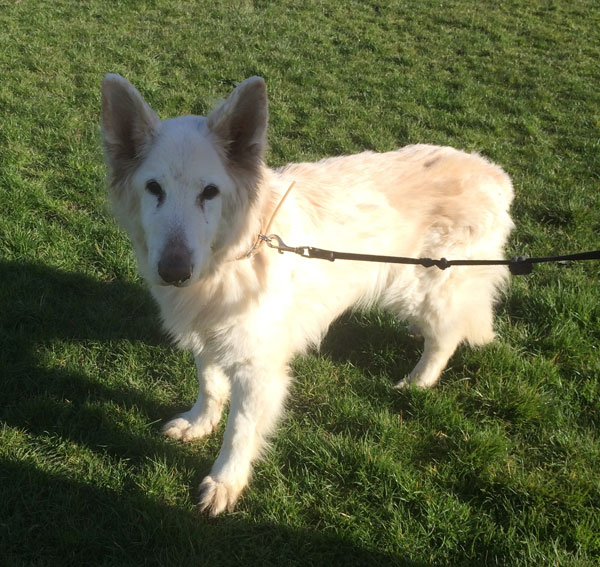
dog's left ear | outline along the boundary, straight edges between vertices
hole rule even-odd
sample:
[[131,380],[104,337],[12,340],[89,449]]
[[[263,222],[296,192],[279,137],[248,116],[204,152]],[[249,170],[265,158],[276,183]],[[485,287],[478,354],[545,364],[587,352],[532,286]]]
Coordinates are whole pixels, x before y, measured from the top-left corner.
[[208,127],[217,137],[224,146],[228,158],[239,166],[253,168],[257,162],[262,160],[265,152],[268,117],[268,107],[266,87],[263,79],[259,77],[251,77],[240,83],[227,99],[208,116]]

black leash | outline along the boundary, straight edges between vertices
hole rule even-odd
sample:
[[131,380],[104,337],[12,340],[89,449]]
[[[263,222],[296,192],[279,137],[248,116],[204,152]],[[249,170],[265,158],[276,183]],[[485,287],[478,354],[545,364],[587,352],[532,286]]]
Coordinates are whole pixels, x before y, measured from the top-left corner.
[[419,265],[427,268],[435,266],[443,270],[453,266],[480,266],[507,265],[512,275],[529,275],[533,270],[533,265],[539,263],[547,263],[551,262],[566,263],[571,261],[600,260],[600,250],[558,256],[536,257],[518,257],[508,260],[455,260],[423,258],[411,258],[380,255],[360,254],[334,251],[307,246],[293,247],[286,245],[280,237],[273,234],[268,236],[260,234],[259,239],[265,242],[269,247],[277,250],[281,253],[286,252],[291,252],[306,258],[312,258],[328,260],[332,262],[336,260],[348,260],[374,262],[402,264]]

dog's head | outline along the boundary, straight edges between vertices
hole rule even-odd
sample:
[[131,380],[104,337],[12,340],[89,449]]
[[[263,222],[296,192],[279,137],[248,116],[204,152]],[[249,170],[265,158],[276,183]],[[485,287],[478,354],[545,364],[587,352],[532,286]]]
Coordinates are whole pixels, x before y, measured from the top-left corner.
[[102,135],[109,176],[110,191],[116,215],[132,239],[142,274],[152,285],[187,285],[195,282],[213,267],[212,262],[237,242],[248,229],[248,210],[257,201],[263,168],[268,114],[266,88],[262,78],[254,77],[241,83],[222,104],[207,117],[187,116],[161,121],[135,88],[120,75],[108,74],[102,83]]

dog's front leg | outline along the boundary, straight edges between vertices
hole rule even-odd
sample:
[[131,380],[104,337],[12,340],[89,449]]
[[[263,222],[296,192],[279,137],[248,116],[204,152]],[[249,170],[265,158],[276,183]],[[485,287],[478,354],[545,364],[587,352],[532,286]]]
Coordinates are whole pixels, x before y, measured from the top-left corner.
[[272,430],[281,412],[287,390],[288,376],[285,368],[259,367],[249,364],[237,366],[232,373],[232,390],[230,410],[222,447],[209,475],[201,483],[200,509],[213,516],[232,508],[241,492],[248,483],[251,472],[251,465],[265,447],[267,436]]
[[195,356],[199,386],[199,390],[197,400],[192,408],[188,411],[183,413],[166,423],[163,428],[163,433],[167,436],[184,442],[203,437],[212,432],[216,427],[220,419],[224,402],[228,399],[230,388],[229,380],[218,365],[205,363],[200,356]]

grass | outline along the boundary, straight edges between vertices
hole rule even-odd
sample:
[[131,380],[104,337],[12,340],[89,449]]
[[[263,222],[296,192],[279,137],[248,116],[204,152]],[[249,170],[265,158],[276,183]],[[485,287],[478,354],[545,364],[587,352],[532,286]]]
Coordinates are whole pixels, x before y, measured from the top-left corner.
[[369,149],[383,151],[414,142],[446,144],[481,152],[503,165],[513,178],[517,195],[513,211],[517,226],[508,253],[533,255],[597,249],[600,235],[600,47],[600,6],[593,0],[473,3],[466,0],[386,2],[190,2],[169,0],[78,3],[0,0],[0,309],[0,562],[7,565],[296,565],[593,565],[600,560],[600,308],[598,263],[539,267],[528,278],[515,278],[498,307],[498,342],[481,350],[458,349],[437,390],[394,392],[391,385],[417,361],[420,346],[397,323],[381,312],[347,315],[334,325],[321,350],[294,361],[295,383],[283,424],[235,512],[212,521],[195,512],[196,488],[217,454],[221,434],[186,446],[162,439],[159,423],[193,402],[195,377],[191,357],[172,348],[161,332],[156,311],[138,277],[129,245],[107,213],[98,130],[100,81],[105,72],[120,72],[134,82],[162,117],[205,112],[239,80],[256,73],[266,78],[271,100],[270,163],[274,165]]

